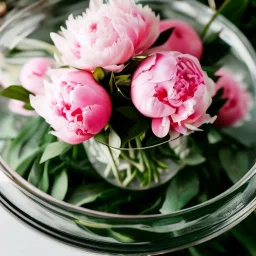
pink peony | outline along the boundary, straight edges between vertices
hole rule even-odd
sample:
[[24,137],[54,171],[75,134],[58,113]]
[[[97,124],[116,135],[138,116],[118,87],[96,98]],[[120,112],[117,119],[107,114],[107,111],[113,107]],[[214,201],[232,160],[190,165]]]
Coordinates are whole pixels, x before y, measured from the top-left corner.
[[228,100],[219,112],[217,120],[216,125],[220,127],[229,127],[237,124],[247,118],[253,105],[252,95],[246,90],[246,86],[242,84],[235,81],[231,73],[225,69],[221,69],[216,72],[216,76],[220,77],[216,84],[216,90],[223,88],[224,90],[223,98]]
[[46,81],[44,82],[45,90],[45,95],[38,95],[30,97],[31,104],[39,115],[43,117],[54,129],[52,133],[60,139],[71,144],[78,144],[89,139],[101,131],[107,124],[110,118],[112,109],[110,97],[103,87],[96,82],[93,77],[92,74],[86,71],[79,71],[71,69],[57,69],[48,72],[51,82]]
[[165,52],[155,54],[143,61],[135,73],[132,80],[131,97],[136,108],[145,116],[152,118],[152,129],[155,135],[161,138],[166,136],[170,131],[186,135],[192,131],[199,130],[198,127],[205,123],[211,123],[215,121],[215,117],[210,117],[206,112],[212,101],[212,97],[215,91],[215,86],[213,82],[201,68],[199,61],[193,56],[176,52]]
[[155,53],[165,51],[176,51],[180,52],[184,54],[189,54],[194,56],[199,59],[202,57],[203,49],[203,43],[194,28],[190,26],[190,25],[183,21],[177,20],[165,20],[160,22],[160,31],[161,33],[171,28],[175,28],[172,34],[168,40],[164,45],[156,47],[150,49],[148,53]]
[[[9,72],[4,71],[0,69],[0,85],[4,88],[6,88],[12,85],[20,84],[19,83],[19,78],[18,80],[19,72],[20,72],[19,68],[14,68],[13,70],[9,70]],[[37,113],[34,111],[24,109],[24,107],[25,103],[21,101],[15,100],[9,100],[8,106],[11,112],[21,115],[28,116],[37,116]]]
[[124,66],[123,64],[135,55],[147,50],[155,41],[159,35],[159,19],[149,7],[142,7],[142,5],[136,5],[133,0],[110,0],[104,4],[102,0],[91,0],[90,6],[83,15],[75,18],[71,15],[66,23],[67,29],[62,27],[60,35],[55,33],[51,33],[51,37],[55,44],[61,55],[60,60],[64,65],[68,65],[77,68],[91,71],[98,67],[103,67],[107,70],[112,71],[120,71]]
[[20,81],[23,87],[29,91],[35,94],[43,94],[44,92],[43,80],[44,80],[47,70],[54,64],[54,60],[47,58],[33,58],[26,63],[21,70],[20,75]]

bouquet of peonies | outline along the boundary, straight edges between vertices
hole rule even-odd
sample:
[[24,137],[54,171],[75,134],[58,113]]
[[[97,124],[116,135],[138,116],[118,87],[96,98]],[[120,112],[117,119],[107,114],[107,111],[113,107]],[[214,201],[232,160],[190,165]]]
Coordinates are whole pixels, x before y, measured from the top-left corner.
[[[77,205],[106,212],[147,214],[152,213],[167,213],[205,201],[222,192],[238,180],[248,171],[249,159],[247,153],[251,150],[228,133],[229,127],[241,125],[250,118],[250,111],[253,106],[252,95],[243,83],[236,80],[230,71],[222,67],[218,60],[229,52],[229,46],[222,43],[222,56],[209,49],[220,42],[219,33],[211,35],[203,41],[198,34],[189,24],[179,20],[162,20],[147,6],[138,5],[132,0],[110,0],[106,3],[101,0],[91,0],[89,8],[81,15],[76,17],[70,16],[59,33],[50,33],[55,46],[27,39],[26,44],[38,44],[45,56],[32,58],[10,75],[8,63],[2,58],[2,71],[0,80],[3,87],[1,95],[10,99],[9,104],[11,111],[28,118],[14,118],[20,130],[7,141],[2,155],[7,162],[21,175],[35,186],[58,199]],[[138,208],[138,202],[146,196],[150,199]],[[225,180],[222,186],[216,187],[220,180]],[[140,193],[128,190],[146,190]],[[154,190],[147,190],[154,187],[159,187]]]

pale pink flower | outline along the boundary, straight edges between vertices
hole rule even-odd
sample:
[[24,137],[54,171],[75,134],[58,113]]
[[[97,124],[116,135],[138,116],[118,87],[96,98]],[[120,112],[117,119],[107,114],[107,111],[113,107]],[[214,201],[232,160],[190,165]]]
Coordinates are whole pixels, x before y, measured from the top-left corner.
[[25,104],[24,102],[16,100],[9,100],[9,102],[8,106],[10,110],[14,113],[19,114],[17,115],[30,116],[37,116],[37,113],[35,111],[29,110],[28,110],[24,108]]
[[213,82],[201,68],[199,61],[193,56],[176,52],[164,52],[155,54],[143,61],[135,73],[132,80],[131,94],[132,100],[136,108],[145,116],[152,118],[152,130],[157,137],[165,137],[170,131],[186,135],[193,131],[199,130],[200,126],[205,123],[211,123],[215,121],[215,117],[210,117],[206,112],[212,102],[212,97],[215,92],[215,86]]
[[54,129],[53,134],[63,141],[72,144],[78,144],[87,140],[100,132],[107,124],[111,115],[112,107],[110,97],[103,87],[97,83],[90,72],[70,69],[56,69],[48,72],[50,82],[46,81],[44,82],[45,90],[45,94],[33,96],[30,97],[31,104],[39,115],[43,117],[52,127]]
[[174,30],[170,37],[165,44],[152,48],[147,52],[150,54],[165,51],[176,51],[180,52],[184,54],[189,54],[194,56],[199,59],[202,57],[203,49],[203,43],[199,36],[192,26],[187,23],[183,21],[177,20],[164,20],[160,22],[160,33],[161,33],[169,29],[174,28]]
[[124,63],[128,61],[131,57],[148,49],[155,41],[159,35],[159,19],[148,6],[136,5],[134,0],[109,0],[108,3],[103,3],[103,0],[91,0],[90,6],[83,15],[75,18],[71,15],[66,22],[67,29],[62,27],[60,34],[51,33],[51,37],[60,54],[60,61],[65,65],[85,70],[93,71],[97,67],[103,67],[107,70],[112,71],[120,71],[124,67]]
[[21,70],[20,75],[20,81],[22,86],[26,89],[34,94],[43,94],[44,92],[44,88],[43,81],[45,77],[47,70],[54,65],[54,60],[49,58],[32,58],[25,64]]
[[252,96],[247,89],[245,85],[236,81],[233,76],[229,71],[224,69],[221,69],[216,72],[216,76],[220,77],[216,84],[216,91],[222,88],[224,89],[224,93],[222,97],[228,101],[225,104],[220,110],[218,114],[218,117],[216,121],[216,125],[220,127],[228,127],[236,125],[240,123],[246,119],[250,118],[249,114],[253,106],[253,101]]
[[[4,70],[0,69],[0,85],[4,88],[6,88],[12,85],[16,85],[20,83],[18,78],[20,70],[17,68],[15,69],[14,67],[14,70],[8,70],[11,72],[2,71]],[[37,116],[37,114],[35,111],[27,110],[24,108],[25,104],[24,102],[16,100],[9,100],[8,106],[10,111],[11,111],[16,114],[20,115],[29,116]]]

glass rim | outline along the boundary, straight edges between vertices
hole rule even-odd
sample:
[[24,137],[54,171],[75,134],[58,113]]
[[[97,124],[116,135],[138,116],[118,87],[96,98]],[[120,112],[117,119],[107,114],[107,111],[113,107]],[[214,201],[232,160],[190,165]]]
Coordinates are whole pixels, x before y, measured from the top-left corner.
[[256,175],[256,162],[253,166],[240,180],[231,187],[219,195],[207,201],[197,205],[166,214],[137,215],[113,214],[89,209],[84,207],[72,205],[72,204],[56,199],[48,194],[35,187],[27,181],[17,173],[5,162],[0,155],[0,166],[3,167],[8,177],[12,177],[14,182],[22,189],[34,196],[47,202],[63,208],[64,207],[69,210],[76,211],[80,213],[87,214],[97,217],[102,217],[118,219],[156,219],[168,217],[173,217],[181,215],[210,205],[224,198],[232,193],[238,189]]
[[[0,155],[0,165],[3,169],[2,171],[8,176],[6,177],[12,178],[13,181],[19,188],[37,198],[55,206],[69,210],[75,211],[84,214],[88,214],[92,216],[112,219],[116,219],[123,220],[121,219],[138,220],[168,218],[179,216],[210,205],[226,197],[238,189],[256,175],[256,162],[252,167],[240,180],[228,189],[217,196],[200,204],[167,214],[138,215],[128,215],[114,214],[97,211],[93,210],[83,207],[73,205],[66,202],[58,200],[44,192],[35,187],[27,181],[17,173],[5,162]],[[250,42],[240,30],[223,16],[219,16],[218,19],[226,26],[234,32],[246,48],[249,53],[254,61],[254,65],[256,68],[256,54]],[[5,21],[0,28],[0,32],[5,29],[11,23],[15,20],[17,16],[38,7],[43,3],[48,2],[49,4],[49,0],[41,0],[39,1],[19,10],[14,17]],[[214,14],[214,10],[212,10],[206,6],[198,2],[194,2],[193,5],[202,9],[207,13]],[[136,2],[145,2],[148,0],[136,0]],[[256,89],[256,74],[255,76],[254,84]],[[59,2],[61,0],[55,0],[52,4]],[[190,3],[184,3],[188,5]],[[252,74],[251,69],[250,72]]]
[[168,143],[173,142],[183,137],[185,135],[179,135],[178,137],[170,138],[167,140],[156,144],[143,147],[133,147],[129,148],[123,147],[114,147],[108,144],[101,141],[97,140],[97,138],[92,138],[89,140],[93,140],[92,139],[96,142],[111,149],[116,150],[123,151],[136,150],[134,151],[141,150],[145,150],[154,148]]

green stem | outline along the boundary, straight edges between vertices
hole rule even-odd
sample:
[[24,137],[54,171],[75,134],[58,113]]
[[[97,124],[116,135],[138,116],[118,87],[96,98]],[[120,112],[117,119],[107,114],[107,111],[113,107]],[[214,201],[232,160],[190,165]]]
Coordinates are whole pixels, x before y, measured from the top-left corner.
[[112,167],[113,173],[117,181],[117,183],[121,184],[118,170],[115,160],[113,156],[112,150],[108,147],[107,147],[109,151],[111,157],[112,163]]
[[132,181],[133,181],[137,174],[135,170],[130,177],[129,175],[124,181],[123,184],[124,187],[128,186]]
[[135,158],[135,154],[133,148],[132,150],[132,146],[130,142],[128,142],[129,151],[129,155],[131,159],[134,159]]
[[112,164],[108,164],[104,172],[104,177],[108,178],[106,177],[108,177],[110,173],[112,168]]
[[121,154],[122,158],[128,162],[128,163],[132,165],[136,168],[141,172],[145,171],[141,168],[141,165],[134,161],[129,158],[125,153],[121,152]]
[[[152,179],[153,172],[150,161],[147,156],[143,150],[141,150],[140,149],[139,154],[141,154],[141,158],[145,165],[147,169],[148,177],[148,181],[146,186],[150,186]],[[138,148],[142,148],[142,146],[141,142],[139,138],[135,138],[136,142]]]
[[213,16],[211,19],[204,28],[201,34],[201,37],[203,41],[210,27],[215,20],[222,12],[229,3],[232,0],[226,0],[221,6],[218,10]]

